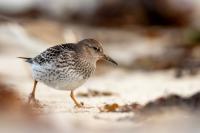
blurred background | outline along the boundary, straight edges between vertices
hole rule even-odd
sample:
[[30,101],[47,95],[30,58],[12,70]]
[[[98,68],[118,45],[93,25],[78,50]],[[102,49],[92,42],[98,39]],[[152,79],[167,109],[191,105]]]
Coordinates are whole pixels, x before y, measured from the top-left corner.
[[[13,132],[13,131],[26,132],[31,130],[37,128],[39,132],[87,132],[131,132],[135,131],[143,133],[148,129],[149,132],[185,132],[198,132],[199,113],[200,97],[199,93],[200,89],[200,76],[198,72],[200,67],[200,0],[103,0],[0,0],[0,106],[0,124],[0,131]],[[54,90],[42,84],[39,84],[36,96],[42,104],[42,107],[36,107],[25,104],[32,87],[31,69],[28,64],[16,58],[20,56],[33,57],[46,49],[54,45],[75,42],[86,38],[93,38],[101,42],[103,45],[105,52],[118,62],[119,66],[115,67],[103,61],[99,62],[95,75],[84,85],[77,90],[78,99],[93,107],[92,109],[78,109],[74,108],[69,96],[68,92]],[[136,115],[135,110],[139,106],[141,114],[149,110],[155,113],[143,117]],[[130,108],[124,112],[119,109],[127,105],[135,105]],[[157,109],[164,106],[164,110],[158,112]],[[172,94],[177,96],[167,97]],[[118,106],[112,106],[114,102]]]

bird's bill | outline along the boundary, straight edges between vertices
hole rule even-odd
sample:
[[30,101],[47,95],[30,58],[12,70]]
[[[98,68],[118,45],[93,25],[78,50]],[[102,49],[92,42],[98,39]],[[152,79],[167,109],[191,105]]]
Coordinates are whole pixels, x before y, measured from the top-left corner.
[[112,63],[116,65],[118,65],[118,63],[108,56],[107,55],[103,55],[103,59]]

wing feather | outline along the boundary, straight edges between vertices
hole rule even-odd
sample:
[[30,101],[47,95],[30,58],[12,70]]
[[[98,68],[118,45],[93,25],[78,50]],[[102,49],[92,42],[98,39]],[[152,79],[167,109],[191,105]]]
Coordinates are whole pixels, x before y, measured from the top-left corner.
[[43,52],[32,59],[33,63],[36,63],[41,65],[47,63],[49,63],[53,61],[57,60],[57,58],[63,53],[67,53],[65,54],[69,53],[67,54],[74,53],[74,55],[76,51],[76,47],[75,44],[67,43],[68,44],[63,44],[54,46],[49,48]]

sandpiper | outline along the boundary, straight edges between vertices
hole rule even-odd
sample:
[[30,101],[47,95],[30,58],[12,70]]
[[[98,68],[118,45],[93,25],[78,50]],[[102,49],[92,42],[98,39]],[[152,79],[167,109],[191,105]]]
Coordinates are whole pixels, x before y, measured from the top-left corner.
[[19,57],[20,58],[25,59],[25,61],[31,64],[32,68],[32,76],[34,80],[33,90],[32,91],[29,97],[29,104],[31,101],[36,102],[35,96],[36,86],[38,82],[41,82],[52,88],[60,90],[67,90],[71,91],[70,95],[73,101],[77,107],[83,107],[83,104],[79,103],[74,96],[74,90],[82,85],[94,72],[96,68],[96,62],[101,59],[107,60],[108,61],[116,65],[118,64],[112,59],[108,56],[104,54],[103,49],[101,43],[100,43],[94,39],[86,39],[82,40],[77,43],[68,43],[54,46],[49,48],[40,54],[33,58]]

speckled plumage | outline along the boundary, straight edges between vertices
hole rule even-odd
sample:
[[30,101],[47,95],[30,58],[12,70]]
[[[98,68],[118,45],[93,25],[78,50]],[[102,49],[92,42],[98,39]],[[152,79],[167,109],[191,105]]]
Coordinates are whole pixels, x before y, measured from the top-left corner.
[[70,90],[75,89],[84,83],[91,75],[95,70],[96,66],[85,59],[80,55],[80,51],[76,44],[69,44],[71,43],[67,44],[57,45],[49,48],[34,58],[31,59],[32,70],[33,74],[33,79],[44,83],[47,85],[56,89],[66,90]]
[[96,68],[96,62],[101,59],[104,59],[113,63],[117,65],[117,63],[109,57],[107,56],[103,53],[103,49],[100,43],[97,41],[93,39],[85,39],[75,44],[71,43],[63,44],[54,46],[49,48],[40,54],[33,58],[19,57],[26,60],[26,62],[30,63],[32,67],[32,75],[34,80],[34,84],[32,92],[29,98],[29,104],[31,100],[36,101],[35,98],[35,94],[36,86],[38,82],[42,82],[47,85],[53,88],[61,90],[71,90],[71,95],[70,95],[77,107],[82,107],[82,105],[78,102],[76,100],[73,93],[73,90],[77,88],[83,84],[94,72]]

